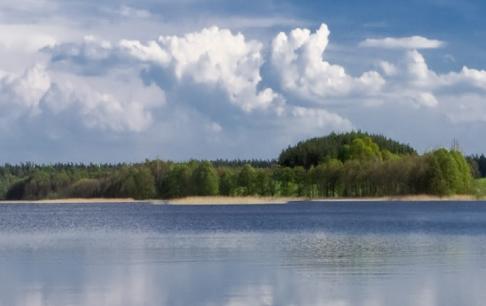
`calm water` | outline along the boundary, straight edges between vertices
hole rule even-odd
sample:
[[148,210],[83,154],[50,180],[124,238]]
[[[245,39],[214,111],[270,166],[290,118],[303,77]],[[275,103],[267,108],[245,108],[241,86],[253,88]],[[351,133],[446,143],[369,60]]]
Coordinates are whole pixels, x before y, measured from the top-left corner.
[[0,205],[0,306],[33,305],[331,305],[486,305],[486,203],[309,203],[305,204],[250,206],[168,206],[109,204],[97,205]]

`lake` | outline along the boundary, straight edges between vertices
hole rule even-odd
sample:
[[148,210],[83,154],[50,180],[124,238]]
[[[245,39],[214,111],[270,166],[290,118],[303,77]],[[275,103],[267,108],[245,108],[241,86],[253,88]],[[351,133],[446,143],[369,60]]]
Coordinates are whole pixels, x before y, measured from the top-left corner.
[[133,204],[0,205],[0,306],[33,305],[257,305],[414,305],[484,305],[486,300],[486,202],[444,203],[327,202],[323,203],[299,203],[284,205],[226,206],[180,206]]

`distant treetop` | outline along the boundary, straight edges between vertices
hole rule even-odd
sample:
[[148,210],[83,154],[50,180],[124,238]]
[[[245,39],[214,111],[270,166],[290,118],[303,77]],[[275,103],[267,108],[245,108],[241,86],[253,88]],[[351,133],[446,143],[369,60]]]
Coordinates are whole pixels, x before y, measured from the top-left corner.
[[417,153],[411,146],[397,142],[382,135],[371,134],[359,131],[355,131],[341,134],[333,133],[327,136],[309,139],[298,143],[294,146],[290,146],[281,152],[278,161],[280,165],[290,167],[301,166],[308,168],[332,159],[337,159],[343,162],[350,159],[389,159],[401,155],[416,155]]

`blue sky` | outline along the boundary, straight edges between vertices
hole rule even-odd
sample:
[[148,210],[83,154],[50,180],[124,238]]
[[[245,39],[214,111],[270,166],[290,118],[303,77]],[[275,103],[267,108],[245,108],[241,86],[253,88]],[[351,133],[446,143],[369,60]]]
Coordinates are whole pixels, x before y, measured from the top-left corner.
[[425,1],[197,1],[191,0],[167,1],[17,0],[0,2],[0,162],[113,161],[135,161],[152,158],[183,160],[193,158],[274,158],[281,149],[304,138],[324,135],[330,132],[360,129],[383,134],[411,144],[422,151],[448,145],[456,138],[466,153],[486,152],[486,143],[481,141],[486,125],[486,20],[486,5],[480,1],[429,0]]

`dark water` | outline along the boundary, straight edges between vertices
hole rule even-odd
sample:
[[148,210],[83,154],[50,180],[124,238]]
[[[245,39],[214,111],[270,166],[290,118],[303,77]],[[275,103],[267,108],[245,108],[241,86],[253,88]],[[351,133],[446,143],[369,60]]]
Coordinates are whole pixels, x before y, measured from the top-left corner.
[[486,203],[470,203],[333,203],[250,206],[165,206],[122,204],[82,205],[0,205],[0,306],[33,305],[309,305],[486,305]]

